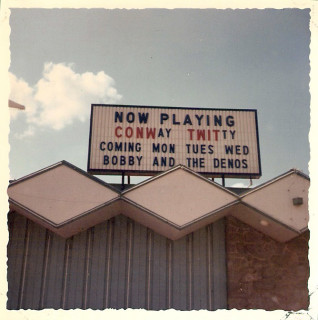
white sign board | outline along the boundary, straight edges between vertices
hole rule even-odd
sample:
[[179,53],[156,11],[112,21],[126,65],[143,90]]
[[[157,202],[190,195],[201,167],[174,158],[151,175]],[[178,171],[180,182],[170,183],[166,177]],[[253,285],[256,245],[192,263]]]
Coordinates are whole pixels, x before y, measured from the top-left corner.
[[140,175],[152,175],[166,170],[178,164],[182,164],[199,173],[212,177],[233,177],[260,178],[261,170],[256,110],[228,109],[182,108],[111,105],[92,105],[91,118],[88,163],[87,172],[94,174],[118,174],[122,173]]

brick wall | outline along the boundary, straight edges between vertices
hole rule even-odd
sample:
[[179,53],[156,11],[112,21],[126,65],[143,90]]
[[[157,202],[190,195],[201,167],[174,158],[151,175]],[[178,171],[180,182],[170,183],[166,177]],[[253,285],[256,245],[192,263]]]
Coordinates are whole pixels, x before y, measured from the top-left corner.
[[280,243],[232,217],[228,217],[226,225],[226,242],[227,258],[228,286],[228,308],[247,309],[257,309],[274,310],[278,309],[289,310],[293,310],[308,309],[308,294],[307,283],[309,275],[308,248],[309,232],[306,232],[294,239],[286,243]]

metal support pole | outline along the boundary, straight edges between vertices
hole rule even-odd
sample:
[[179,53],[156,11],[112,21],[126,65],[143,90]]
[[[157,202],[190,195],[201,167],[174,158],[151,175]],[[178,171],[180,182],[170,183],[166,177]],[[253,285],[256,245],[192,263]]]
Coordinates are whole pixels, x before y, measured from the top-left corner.
[[222,177],[222,186],[225,187],[225,178],[223,174]]
[[122,182],[121,189],[124,190],[124,182],[125,172],[122,172]]

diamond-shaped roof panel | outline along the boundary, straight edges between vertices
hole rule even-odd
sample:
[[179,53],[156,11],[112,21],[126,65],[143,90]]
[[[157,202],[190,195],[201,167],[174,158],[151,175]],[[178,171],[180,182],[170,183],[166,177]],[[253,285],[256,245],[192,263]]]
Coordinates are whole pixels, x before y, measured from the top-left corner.
[[264,213],[268,216],[289,227],[300,232],[307,228],[309,216],[308,211],[308,191],[310,182],[308,178],[307,178],[297,170],[292,170],[278,177],[269,182],[254,189],[243,196],[242,197],[242,202]]
[[103,181],[89,176],[77,168],[64,161],[14,182],[8,187],[8,193],[11,202],[56,227],[60,226],[69,221],[74,219],[111,201],[118,197],[118,193],[105,184]]
[[221,210],[237,201],[238,196],[215,183],[197,174],[182,166],[178,166],[136,187],[131,189],[124,193],[124,197],[162,218],[168,221],[177,227],[183,227],[208,215]]

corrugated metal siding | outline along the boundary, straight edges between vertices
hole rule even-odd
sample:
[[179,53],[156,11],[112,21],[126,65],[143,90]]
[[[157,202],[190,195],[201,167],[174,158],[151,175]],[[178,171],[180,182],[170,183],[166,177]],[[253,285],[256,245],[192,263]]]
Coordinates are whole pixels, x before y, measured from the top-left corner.
[[118,216],[85,231],[69,239],[64,239],[58,236],[16,213],[9,213],[9,224],[10,240],[8,246],[8,309],[26,309],[61,308],[65,309],[82,308],[102,309],[109,308],[140,308],[156,310],[173,308],[179,310],[206,309],[211,310],[227,307],[224,232],[224,223],[223,219],[175,241],[170,240],[123,216]]

